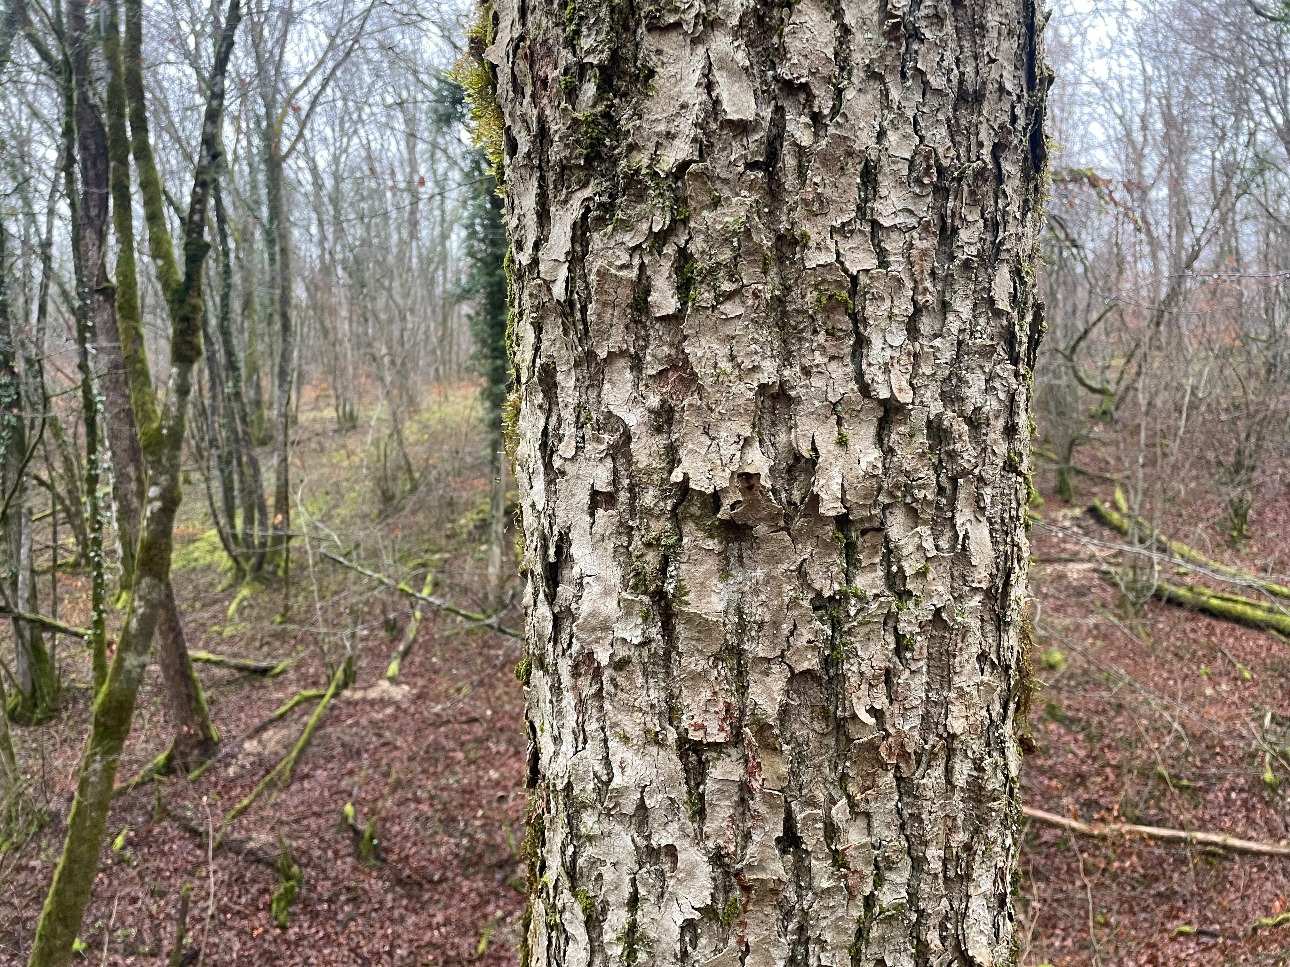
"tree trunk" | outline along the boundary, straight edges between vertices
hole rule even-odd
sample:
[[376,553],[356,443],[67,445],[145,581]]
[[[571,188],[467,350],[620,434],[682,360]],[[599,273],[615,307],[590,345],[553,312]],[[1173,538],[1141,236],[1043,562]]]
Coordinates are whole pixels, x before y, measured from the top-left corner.
[[278,331],[278,351],[274,379],[273,440],[275,452],[273,519],[275,563],[285,575],[289,567],[288,548],[290,525],[289,463],[290,409],[294,360],[294,332],[291,315],[292,284],[290,258],[290,222],[285,209],[284,165],[279,139],[280,131],[272,114],[266,109],[266,135],[265,154],[267,229],[275,288]]
[[490,609],[498,609],[503,602],[503,563],[504,557],[506,480],[508,472],[507,460],[504,450],[496,450],[490,463],[491,481],[489,519],[489,553],[487,569],[487,583],[488,605]]
[[[31,534],[28,498],[30,477],[27,426],[28,402],[24,399],[22,378],[18,370],[15,335],[10,314],[7,280],[3,267],[6,257],[7,230],[0,223],[0,484],[0,529],[4,530],[0,561],[4,569],[1,598],[10,611],[31,610],[32,583],[30,545]],[[11,620],[15,650],[14,672],[16,689],[11,705],[0,707],[0,716],[11,715],[17,720],[31,722],[50,716],[57,700],[58,682],[56,670],[39,628],[16,617]]]
[[[104,180],[110,187],[117,244],[115,289],[108,289],[114,300],[95,320],[93,339],[100,366],[97,380],[102,393],[120,545],[122,549],[122,589],[133,587],[134,555],[139,535],[146,477],[142,451],[144,445],[154,446],[160,420],[147,359],[138,294],[129,167],[131,145],[127,132],[127,86],[130,75],[122,53],[115,1],[107,6],[103,48],[108,77],[106,126],[96,121],[97,138],[103,138],[103,158],[100,162],[96,143],[93,158],[107,168],[103,175],[95,174],[94,183]],[[176,767],[185,773],[214,753],[217,742],[198,685],[194,679],[173,588],[163,594],[156,646],[166,697],[166,708],[175,732],[170,754]],[[68,9],[82,7],[76,18],[84,17],[81,0],[73,0]],[[173,287],[163,272],[158,274],[167,290]],[[79,83],[88,88],[88,78],[82,80],[77,66]],[[141,77],[136,83],[141,94]]]
[[502,0],[487,31],[504,128],[515,368],[521,394],[516,472],[524,504],[527,629],[526,686],[534,817],[523,963],[535,965],[682,964],[729,966],[1003,964],[1013,956],[1012,886],[1018,817],[1016,711],[1023,694],[1029,379],[1042,323],[1031,276],[1045,161],[1042,109],[1046,82],[1033,0],[725,4],[710,8]]
[[241,318],[245,333],[246,349],[245,388],[249,414],[249,431],[252,444],[260,446],[268,442],[258,341],[259,317],[260,268],[261,264],[255,243],[261,197],[258,165],[254,159],[254,147],[251,142],[252,135],[248,133],[248,180],[248,196],[253,207],[252,217],[246,217],[239,232],[238,256],[242,287],[242,301]]
[[[181,456],[192,371],[201,352],[202,268],[209,246],[204,237],[208,194],[218,149],[224,97],[224,80],[240,15],[239,0],[230,0],[209,80],[209,92],[202,125],[201,144],[185,225],[184,266],[179,298],[168,300],[172,324],[170,373],[155,446],[144,448],[149,492],[140,527],[132,599],[107,678],[95,697],[91,730],[81,762],[63,850],[40,919],[27,967],[67,967],[96,875],[120,756],[128,734],[154,631],[168,593],[174,518],[180,501]],[[144,190],[149,219],[158,214],[158,197]],[[142,3],[128,0],[127,19],[140,16]]]

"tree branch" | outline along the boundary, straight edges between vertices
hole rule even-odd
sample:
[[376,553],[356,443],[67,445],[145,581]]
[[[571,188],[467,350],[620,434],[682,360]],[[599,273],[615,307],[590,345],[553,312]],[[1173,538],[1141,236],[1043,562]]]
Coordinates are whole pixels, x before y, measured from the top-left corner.
[[487,627],[505,636],[516,638],[523,638],[523,632],[508,628],[498,623],[504,611],[491,616],[470,612],[458,607],[439,597],[414,591],[411,587],[351,562],[340,556],[324,550],[322,556],[342,566],[359,573],[407,596],[475,624]]
[[1197,845],[1213,846],[1235,852],[1269,856],[1281,856],[1290,857],[1290,846],[1243,839],[1215,833],[1195,832],[1159,827],[1117,823],[1093,825],[1027,806],[1022,811],[1027,818],[1063,829],[1080,835],[1101,839],[1108,839],[1118,836],[1134,836],[1170,842],[1181,842]]

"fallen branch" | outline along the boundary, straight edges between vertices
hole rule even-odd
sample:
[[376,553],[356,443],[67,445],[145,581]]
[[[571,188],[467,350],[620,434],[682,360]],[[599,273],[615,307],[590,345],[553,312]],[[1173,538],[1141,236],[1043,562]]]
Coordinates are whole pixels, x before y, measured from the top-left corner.
[[472,623],[487,627],[503,635],[514,638],[523,638],[523,633],[499,624],[500,618],[504,612],[489,616],[464,610],[439,597],[414,591],[410,586],[353,563],[338,555],[324,550],[322,556],[340,565],[378,582],[411,598],[463,619]]
[[[401,671],[401,666],[414,645],[420,623],[423,617],[423,610],[418,599],[418,605],[415,609],[410,620],[403,640],[396,652],[389,665],[385,676],[388,681],[396,681]],[[434,583],[434,573],[432,569],[428,573],[420,595],[428,596],[433,589]]]
[[[1192,563],[1241,584],[1256,588],[1274,597],[1290,599],[1290,587],[1264,580],[1251,571],[1226,565],[1208,558],[1189,546],[1165,537],[1139,518],[1139,532],[1146,535],[1145,545],[1153,543],[1178,559]],[[1125,536],[1129,535],[1131,528],[1131,517],[1095,501],[1087,510],[1096,519]]]
[[236,818],[248,809],[273,781],[277,781],[279,790],[283,789],[289,784],[292,771],[297,760],[307,746],[327,707],[336,694],[344,688],[342,684],[349,672],[348,667],[343,665],[332,677],[330,684],[293,749],[275,768],[262,779],[247,797],[237,804],[221,824],[217,843],[222,839],[224,831]]
[[190,660],[248,673],[262,675],[270,678],[275,677],[289,668],[294,659],[288,659],[278,662],[262,661],[231,656],[223,656],[199,650],[189,651]]
[[90,630],[69,625],[56,619],[25,611],[14,609],[10,609],[0,606],[0,616],[17,618],[26,622],[43,628],[48,631],[79,638],[86,639],[92,634]]
[[142,769],[132,778],[126,782],[116,786],[113,792],[113,799],[131,791],[146,783],[154,780],[169,770],[174,746],[172,741],[171,745]]
[[[1290,636],[1290,612],[1274,603],[1267,604],[1227,593],[1214,591],[1197,585],[1175,585],[1157,580],[1152,590],[1152,596],[1166,602],[1193,610],[1220,619],[1285,636]],[[1119,587],[1116,576],[1111,570],[1100,570],[1100,575],[1106,582]]]
[[1027,818],[1063,829],[1076,834],[1101,839],[1108,839],[1118,836],[1136,836],[1168,842],[1182,842],[1195,845],[1211,846],[1235,852],[1269,856],[1290,856],[1290,846],[1236,838],[1224,834],[1197,832],[1158,827],[1119,823],[1093,825],[1027,806],[1022,811]]
[[1190,608],[1210,616],[1264,630],[1269,630],[1290,636],[1290,615],[1283,610],[1252,600],[1228,594],[1222,594],[1197,586],[1178,586],[1158,581],[1154,594],[1162,600]]
[[327,694],[324,690],[308,689],[299,692],[273,713],[232,742],[225,744],[213,758],[209,759],[188,775],[189,782],[195,781],[212,766],[228,757],[243,746],[248,740],[257,735],[274,723],[280,720],[304,702],[320,698]]

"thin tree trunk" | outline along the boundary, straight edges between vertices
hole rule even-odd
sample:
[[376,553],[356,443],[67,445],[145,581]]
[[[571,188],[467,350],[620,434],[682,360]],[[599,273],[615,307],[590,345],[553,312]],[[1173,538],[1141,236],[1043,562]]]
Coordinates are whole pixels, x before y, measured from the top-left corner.
[[[0,558],[4,565],[3,598],[10,612],[31,610],[30,515],[28,501],[29,460],[26,409],[10,311],[7,277],[3,270],[7,246],[7,230],[0,223],[0,485],[0,524],[3,528],[4,544]],[[51,714],[57,698],[58,684],[56,671],[39,629],[16,617],[12,621],[15,650],[14,674],[17,691],[11,705],[0,711],[22,721],[37,721]]]
[[503,559],[504,555],[506,478],[508,471],[506,453],[498,448],[494,453],[491,463],[492,474],[490,500],[489,529],[490,533],[487,578],[489,606],[495,609],[501,605],[503,598]]
[[[259,349],[259,316],[257,295],[259,291],[260,264],[255,245],[255,227],[259,217],[247,220],[239,236],[242,241],[238,246],[238,257],[243,281],[242,290],[242,321],[245,328],[246,348],[245,386],[249,413],[248,427],[252,443],[257,446],[267,443],[264,398]],[[250,197],[256,205],[260,200],[260,169],[251,140],[253,136],[248,132],[249,155],[247,165]]]
[[[137,27],[127,26],[126,52],[122,54],[116,0],[101,0],[106,6],[103,52],[108,71],[106,142],[114,226],[117,240],[115,300],[110,313],[94,327],[95,346],[102,365],[99,382],[103,394],[120,540],[123,550],[123,587],[133,587],[134,552],[139,536],[146,475],[143,463],[143,446],[153,446],[160,422],[144,340],[138,292],[129,168],[130,142],[127,132],[127,87],[132,85],[135,99],[142,95],[141,65],[129,61],[138,56]],[[172,587],[164,593],[156,647],[166,698],[166,707],[175,733],[170,755],[177,769],[187,772],[214,753],[217,742],[188,655],[182,623]],[[175,298],[174,291],[166,291],[168,302]],[[69,10],[82,2],[72,0]],[[163,287],[168,281],[162,271]],[[150,220],[149,232],[156,230]]]
[[263,534],[267,520],[261,472],[250,429],[250,421],[243,393],[244,375],[232,329],[233,267],[227,220],[220,188],[220,180],[217,176],[212,188],[220,254],[220,299],[217,320],[220,340],[207,351],[214,353],[222,350],[225,367],[225,392],[230,404],[233,420],[230,428],[234,442],[236,476],[242,513],[241,526],[241,542],[243,550],[254,550],[255,555],[247,569],[256,574],[262,566],[265,549]]
[[525,679],[534,819],[522,965],[711,965],[715,967],[1002,965],[1013,958],[1012,884],[1019,805],[1015,714],[1027,684],[1023,670],[1029,379],[1041,323],[1031,271],[1042,195],[1044,72],[1032,0],[747,4],[706,10],[617,4],[500,0],[488,32],[504,124],[515,366],[521,397],[516,473],[523,501],[528,610]]
[[[74,315],[82,415],[85,425],[85,459],[83,467],[84,514],[91,582],[91,634],[90,643],[94,694],[98,694],[107,678],[104,547],[103,542],[103,516],[100,509],[98,489],[101,452],[99,432],[99,401],[94,385],[90,348],[92,276],[87,264],[86,223],[82,213],[76,161],[75,83],[70,59],[65,55],[60,64],[60,93],[63,110],[62,138],[64,187],[70,216],[70,237],[76,287]],[[60,435],[60,452],[68,467],[75,467],[78,459],[75,443]],[[61,4],[56,9],[57,22],[62,24],[62,8]]]
[[[202,266],[209,247],[203,235],[213,162],[218,152],[224,93],[224,79],[240,14],[239,0],[230,0],[210,77],[210,89],[202,127],[200,152],[185,227],[182,297],[170,301],[172,327],[170,376],[156,447],[145,451],[150,488],[138,545],[131,606],[108,675],[95,700],[91,732],[82,759],[63,852],[43,908],[28,967],[67,967],[96,875],[119,759],[130,728],[138,690],[146,666],[153,633],[167,595],[173,538],[173,525],[181,494],[180,462],[192,372],[201,352]],[[156,192],[143,192],[150,222],[161,213],[161,200]],[[141,16],[141,0],[127,0],[127,20]]]
[[285,575],[289,566],[288,534],[290,529],[289,465],[290,409],[294,360],[294,333],[291,302],[292,286],[290,256],[290,226],[285,209],[283,162],[275,119],[266,104],[266,137],[265,154],[267,227],[275,287],[278,330],[278,352],[274,380],[273,440],[275,457],[273,510],[274,550],[275,562]]

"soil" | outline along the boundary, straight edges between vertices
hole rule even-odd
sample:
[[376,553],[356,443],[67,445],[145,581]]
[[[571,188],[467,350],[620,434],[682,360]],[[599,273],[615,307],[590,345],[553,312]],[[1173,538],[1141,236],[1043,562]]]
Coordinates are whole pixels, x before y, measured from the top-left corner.
[[[1090,823],[1128,823],[1217,833],[1274,843],[1290,843],[1290,646],[1277,636],[1151,600],[1133,617],[1104,573],[1119,568],[1121,536],[1091,519],[1083,504],[1066,507],[1050,494],[1031,533],[1035,674],[1043,683],[1032,705],[1031,726],[1037,749],[1025,759],[1022,783],[1025,804]],[[1018,912],[1024,964],[1183,965],[1280,964],[1290,961],[1290,889],[1290,858],[1272,858],[1135,838],[1095,840],[1031,821],[1025,833]],[[1200,498],[1160,515],[1161,530],[1227,563],[1283,576],[1290,570],[1290,494],[1283,474],[1272,474],[1251,517],[1249,541],[1238,551],[1226,546],[1224,513],[1217,501]],[[1225,587],[1165,561],[1159,576],[1249,594],[1249,589]],[[1110,500],[1110,487],[1088,484],[1079,496]]]

